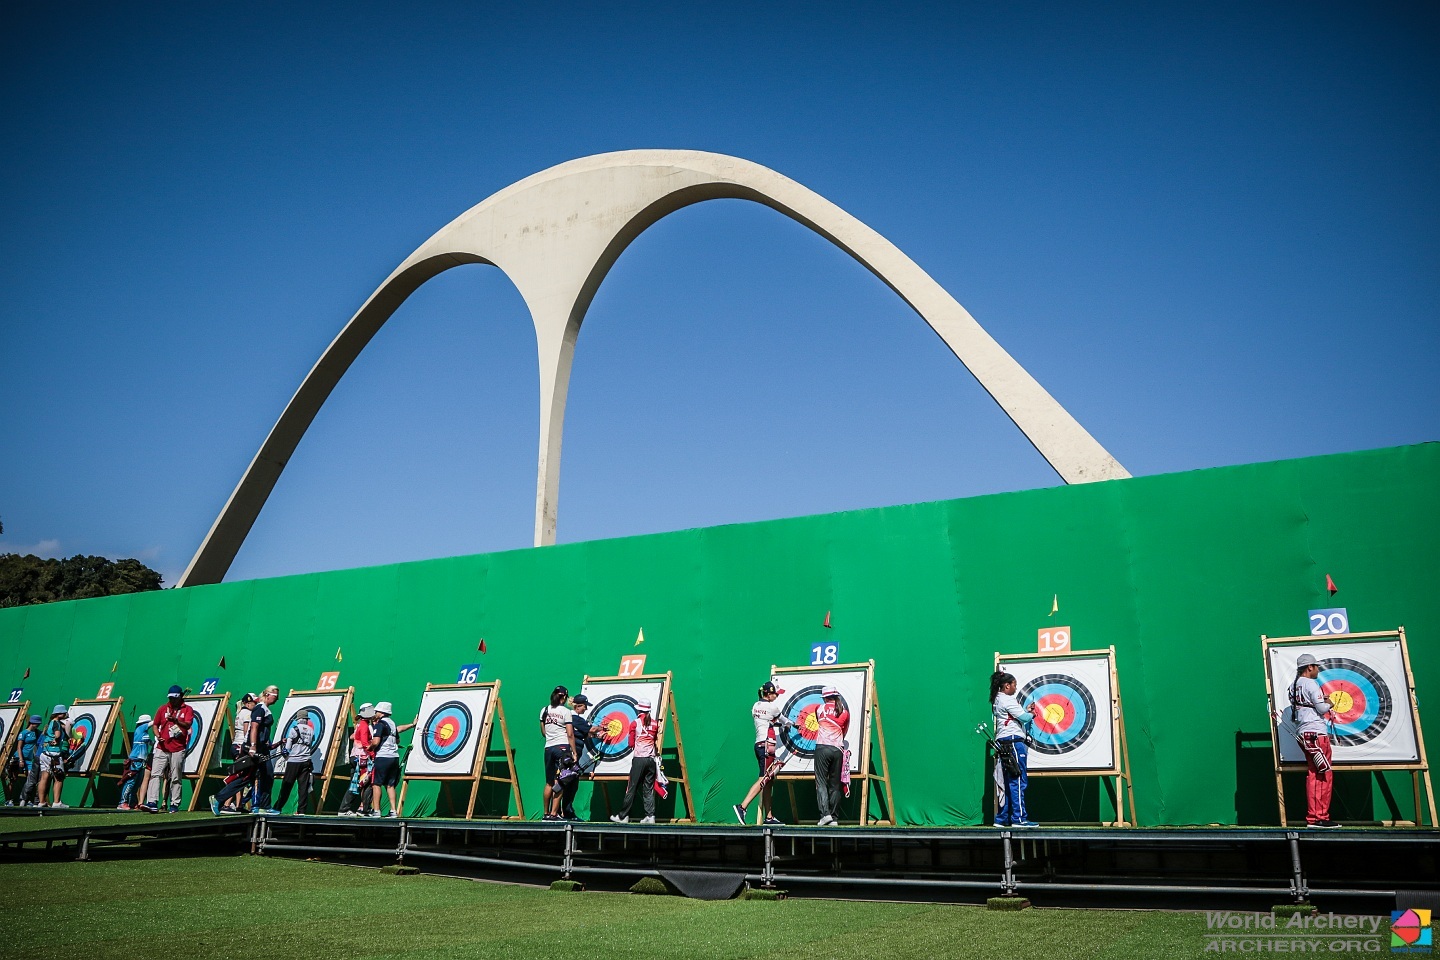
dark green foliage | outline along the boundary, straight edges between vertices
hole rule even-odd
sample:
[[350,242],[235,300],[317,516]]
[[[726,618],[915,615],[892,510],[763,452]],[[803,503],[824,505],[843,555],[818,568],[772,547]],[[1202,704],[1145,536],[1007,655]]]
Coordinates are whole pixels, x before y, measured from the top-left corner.
[[1028,899],[1019,897],[992,897],[987,900],[987,908],[991,910],[1008,911],[1018,911],[1030,908],[1031,903]]
[[1309,916],[1316,913],[1316,908],[1311,903],[1280,904],[1272,907],[1272,913],[1279,918],[1288,918],[1295,915]]
[[162,576],[135,559],[110,560],[103,557],[78,555],[64,559],[45,559],[32,555],[0,554],[0,608],[67,600],[100,597],[156,590],[162,587]]
[[748,888],[740,894],[739,899],[755,901],[778,901],[786,898],[786,891],[769,889],[755,888]]
[[550,885],[549,890],[553,892],[582,892],[584,889],[584,885],[578,881],[568,880],[556,880]]

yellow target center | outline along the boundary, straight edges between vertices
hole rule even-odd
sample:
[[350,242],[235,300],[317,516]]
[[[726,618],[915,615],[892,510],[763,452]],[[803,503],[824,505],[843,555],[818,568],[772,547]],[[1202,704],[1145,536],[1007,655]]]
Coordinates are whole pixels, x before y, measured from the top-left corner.
[[620,732],[621,724],[619,720],[612,718],[605,723],[604,727],[607,738],[614,739]]
[[1330,700],[1335,711],[1343,715],[1348,714],[1353,711],[1354,705],[1353,698],[1349,692],[1342,689],[1333,691],[1330,695]]
[[439,735],[441,739],[448,739],[454,735],[456,728],[453,721],[446,720],[442,723],[439,729]]
[[818,732],[818,721],[812,712],[804,718],[804,728],[806,732],[812,734]]
[[1049,703],[1044,706],[1042,711],[1044,721],[1052,725],[1056,725],[1063,719],[1065,711],[1063,707],[1056,703]]

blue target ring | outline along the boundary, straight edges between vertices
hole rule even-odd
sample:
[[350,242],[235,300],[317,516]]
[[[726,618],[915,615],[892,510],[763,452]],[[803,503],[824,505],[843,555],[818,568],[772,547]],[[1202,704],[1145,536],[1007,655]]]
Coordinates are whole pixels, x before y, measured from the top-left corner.
[[[811,685],[796,691],[786,702],[781,714],[791,721],[792,725],[779,730],[779,741],[800,759],[813,759],[819,727],[815,714],[824,704],[821,685]],[[842,694],[839,698],[840,710],[848,712],[849,706]]]
[[1332,703],[1334,741],[1338,744],[1352,746],[1363,744],[1379,736],[1388,724],[1393,710],[1393,701],[1388,685],[1371,667],[1350,658],[1329,658],[1320,662],[1321,667],[1317,680],[1322,692]]
[[325,742],[324,737],[326,724],[324,715],[317,707],[307,706],[300,709],[294,714],[286,725],[281,742],[288,741],[290,733],[297,728],[301,720],[308,720],[314,731],[313,749],[317,755]]
[[77,769],[79,764],[89,745],[97,735],[97,722],[93,714],[87,713],[79,715],[72,723],[69,739],[71,754],[70,769]]
[[1096,709],[1094,699],[1087,687],[1072,677],[1060,674],[1046,674],[1031,680],[1018,692],[1018,699],[1027,709],[1034,705],[1038,706],[1040,714],[1029,729],[1033,747],[1042,754],[1059,755],[1074,751],[1089,739],[1096,725]]
[[436,763],[445,763],[463,751],[471,737],[473,725],[472,715],[468,706],[459,701],[448,701],[436,709],[427,721],[420,742],[422,751],[427,758]]
[[638,718],[636,707],[637,700],[626,695],[617,694],[606,698],[596,705],[593,712],[591,748],[601,762],[612,762],[629,756],[634,750],[629,737],[630,724]]
[[184,752],[187,756],[202,742],[202,737],[204,726],[204,721],[200,714],[192,708],[193,718],[186,744]]

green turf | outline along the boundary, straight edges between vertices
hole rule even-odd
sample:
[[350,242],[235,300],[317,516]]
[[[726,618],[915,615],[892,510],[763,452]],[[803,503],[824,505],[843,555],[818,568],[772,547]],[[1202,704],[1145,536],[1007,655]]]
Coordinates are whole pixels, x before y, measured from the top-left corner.
[[214,815],[207,811],[200,813],[155,814],[124,812],[93,814],[89,813],[72,815],[58,814],[42,816],[26,815],[0,816],[0,834],[44,830],[65,830],[72,831],[89,827],[99,827],[134,824],[165,824],[187,819],[213,819]]
[[328,958],[548,958],[583,953],[615,960],[704,957],[786,960],[968,957],[1002,960],[1149,960],[1206,956],[1203,914],[1109,910],[1033,910],[1001,914],[978,907],[805,900],[701,902],[682,898],[584,892],[561,897],[540,889],[426,876],[388,876],[374,869],[240,856],[130,861],[0,864],[6,919],[0,957],[65,960],[189,955],[272,960],[324,960]]

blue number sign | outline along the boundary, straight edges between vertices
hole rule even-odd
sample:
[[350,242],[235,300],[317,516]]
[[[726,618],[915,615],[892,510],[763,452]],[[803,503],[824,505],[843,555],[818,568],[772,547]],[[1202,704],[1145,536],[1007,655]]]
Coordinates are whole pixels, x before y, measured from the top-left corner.
[[1308,612],[1310,623],[1310,634],[1314,636],[1337,635],[1348,634],[1350,629],[1347,611],[1344,607],[1326,609],[1312,610]]
[[456,683],[459,684],[472,684],[477,682],[481,666],[479,663],[467,664],[460,667]]
[[821,643],[811,644],[809,666],[828,666],[838,663],[838,643]]

